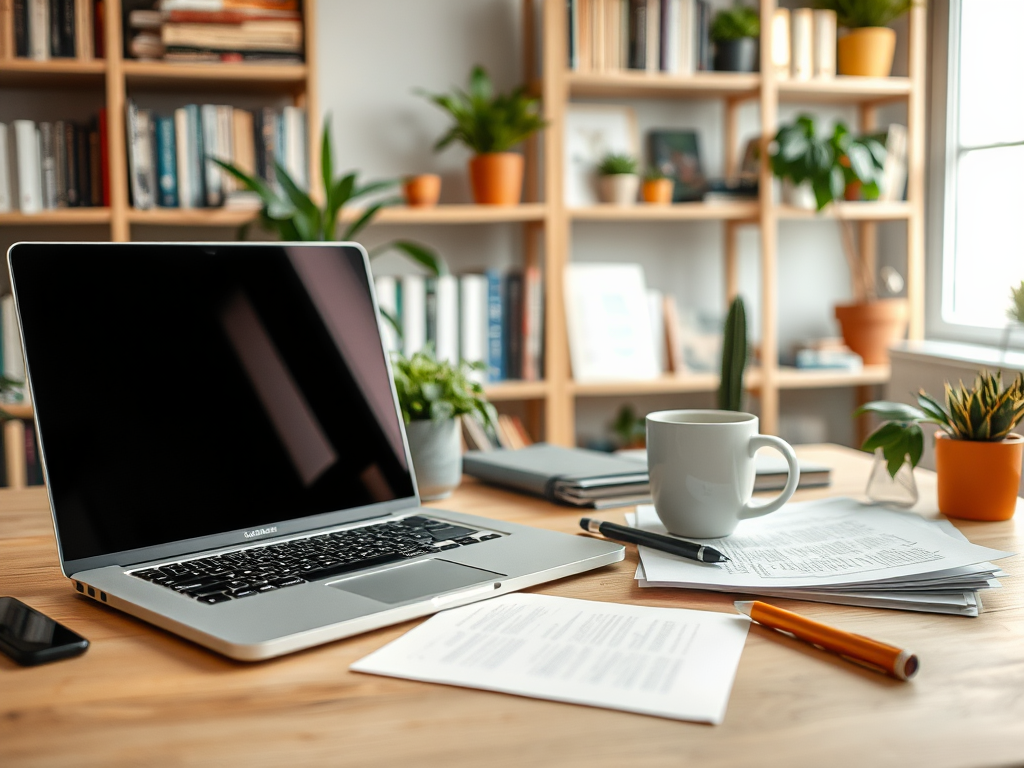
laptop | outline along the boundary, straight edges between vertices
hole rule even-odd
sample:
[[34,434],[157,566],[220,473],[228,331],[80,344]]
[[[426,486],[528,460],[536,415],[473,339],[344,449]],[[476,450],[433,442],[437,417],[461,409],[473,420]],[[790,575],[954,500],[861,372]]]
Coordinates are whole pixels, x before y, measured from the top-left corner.
[[382,338],[367,254],[359,244],[262,244],[18,243],[7,251],[42,461],[63,572],[78,592],[238,660],[261,660],[589,570],[623,559],[623,547],[609,542],[547,531],[479,516],[421,507],[402,419]]

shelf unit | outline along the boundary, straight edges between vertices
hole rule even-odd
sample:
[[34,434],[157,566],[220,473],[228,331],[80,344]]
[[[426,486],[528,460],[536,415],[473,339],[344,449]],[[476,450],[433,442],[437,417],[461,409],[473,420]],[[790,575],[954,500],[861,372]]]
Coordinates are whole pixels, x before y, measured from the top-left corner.
[[[867,366],[861,371],[805,371],[778,365],[778,222],[814,219],[815,213],[776,204],[771,195],[773,184],[766,151],[762,151],[759,198],[750,202],[681,204],[655,206],[566,208],[564,201],[561,174],[563,152],[561,127],[567,104],[574,98],[631,99],[721,99],[724,103],[725,167],[732,174],[739,164],[738,110],[742,104],[757,102],[764,150],[776,130],[779,103],[854,105],[858,112],[858,129],[865,132],[877,129],[877,107],[894,101],[908,104],[908,193],[906,202],[878,203],[840,203],[823,212],[825,216],[854,220],[859,230],[860,257],[872,265],[876,262],[877,221],[906,221],[907,231],[907,291],[910,308],[910,338],[923,337],[924,129],[926,3],[915,3],[909,17],[909,76],[880,78],[838,77],[827,80],[794,81],[777,79],[771,65],[770,24],[762,24],[760,73],[699,73],[687,76],[631,71],[579,72],[567,70],[567,24],[564,0],[535,0],[542,4],[541,21],[543,73],[535,89],[544,99],[546,117],[554,127],[543,137],[546,162],[545,197],[549,204],[546,230],[548,419],[547,439],[557,443],[575,443],[575,405],[578,398],[707,392],[717,390],[718,378],[715,374],[666,375],[650,381],[575,382],[571,376],[562,297],[562,272],[570,259],[573,221],[615,221],[624,224],[658,221],[719,221],[724,229],[725,302],[738,293],[738,231],[740,226],[759,226],[761,235],[761,366],[747,372],[745,386],[759,397],[762,433],[777,433],[781,391],[856,386],[861,399],[869,394],[866,388],[889,381],[889,366]],[[760,0],[761,19],[770,19],[776,8],[776,0]]]

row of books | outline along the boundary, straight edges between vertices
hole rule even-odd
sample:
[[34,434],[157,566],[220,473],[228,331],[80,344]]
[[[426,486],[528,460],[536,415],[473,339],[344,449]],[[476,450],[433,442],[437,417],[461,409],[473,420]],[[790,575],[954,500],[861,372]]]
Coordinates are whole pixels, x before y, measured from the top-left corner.
[[145,7],[130,9],[127,14],[127,27],[130,31],[126,44],[126,55],[136,58],[186,62],[247,61],[286,63],[302,62],[303,44],[303,26],[298,0],[162,0],[158,3],[142,3]]
[[568,49],[570,69],[582,72],[596,72],[629,69],[685,75],[711,69],[711,44],[709,35],[712,11],[709,0],[568,0]]
[[518,450],[533,444],[533,441],[520,417],[516,415],[499,414],[494,425],[485,426],[477,414],[470,414],[462,417],[463,444],[466,450],[491,451],[497,449]]
[[132,201],[134,208],[144,210],[155,206],[170,208],[232,207],[259,208],[259,200],[233,177],[214,163],[211,157],[229,162],[250,175],[256,175],[277,186],[275,163],[280,164],[299,187],[308,189],[308,151],[306,113],[299,107],[267,108],[251,112],[227,105],[191,104],[174,111],[173,115],[159,115],[128,100],[126,106],[127,149]]
[[822,9],[802,8],[793,9],[777,8],[772,18],[771,37],[772,63],[777,78],[801,80],[816,78],[833,78],[836,74],[837,17],[835,11]]
[[389,349],[402,351],[407,356],[430,346],[439,360],[485,362],[487,370],[478,377],[480,381],[539,380],[543,377],[543,290],[539,269],[531,267],[522,272],[490,270],[483,274],[445,275],[433,279],[414,274],[400,277],[380,276],[375,279],[378,303],[382,311],[396,321],[401,333],[386,319],[382,319],[385,342]]
[[0,50],[0,54],[44,61],[53,58],[76,58],[85,60],[103,57],[103,0],[11,0],[8,14],[0,6],[0,47],[11,46],[12,51]]
[[107,126],[105,110],[101,110],[98,116],[90,122],[81,124],[70,121],[36,122],[28,120],[15,120],[10,125],[0,123],[0,212],[18,211],[29,214],[60,208],[109,205],[109,183],[106,134]]

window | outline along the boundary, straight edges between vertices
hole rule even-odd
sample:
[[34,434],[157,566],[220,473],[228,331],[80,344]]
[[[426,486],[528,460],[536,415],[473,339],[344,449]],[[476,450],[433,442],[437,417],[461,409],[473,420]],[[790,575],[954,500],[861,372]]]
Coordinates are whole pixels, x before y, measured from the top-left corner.
[[[937,26],[946,21],[946,35],[934,34],[933,41],[949,40],[945,51],[937,51],[933,61],[933,96],[938,107],[933,112],[933,172],[942,179],[933,178],[931,216],[942,217],[931,230],[932,271],[941,273],[941,285],[929,281],[929,335],[998,344],[1007,321],[1010,288],[1024,280],[1024,54],[1019,32],[1024,26],[1024,3],[1020,0],[949,0],[948,19],[936,18]],[[1018,332],[1015,344],[1024,345],[1024,339]],[[944,158],[935,154],[936,148],[944,150]],[[938,70],[944,65],[945,77]]]

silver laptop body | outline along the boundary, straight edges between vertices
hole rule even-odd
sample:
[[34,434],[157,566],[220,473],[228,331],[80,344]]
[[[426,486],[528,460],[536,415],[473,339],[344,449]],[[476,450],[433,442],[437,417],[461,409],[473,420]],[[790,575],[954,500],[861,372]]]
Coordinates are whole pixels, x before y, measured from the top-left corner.
[[63,572],[79,592],[238,660],[265,659],[610,564],[624,558],[622,546],[470,515],[421,507],[387,354],[384,350],[367,256],[359,244],[240,244],[18,243],[8,253],[42,461]]

